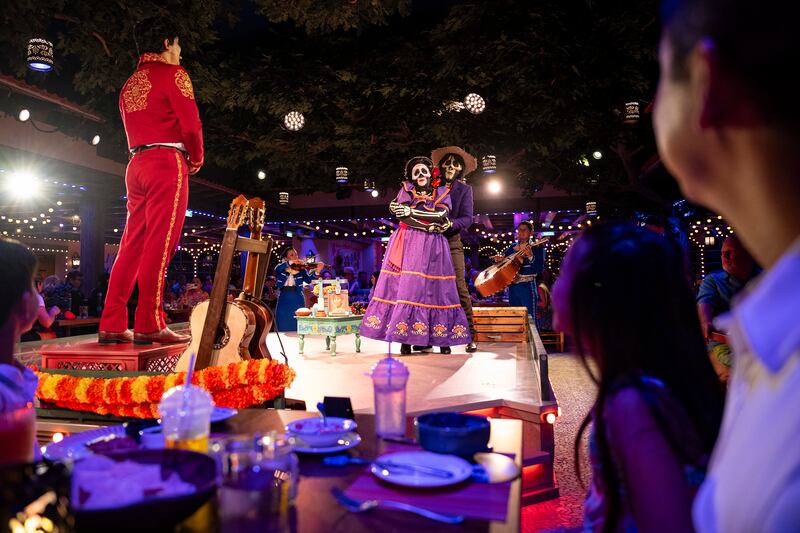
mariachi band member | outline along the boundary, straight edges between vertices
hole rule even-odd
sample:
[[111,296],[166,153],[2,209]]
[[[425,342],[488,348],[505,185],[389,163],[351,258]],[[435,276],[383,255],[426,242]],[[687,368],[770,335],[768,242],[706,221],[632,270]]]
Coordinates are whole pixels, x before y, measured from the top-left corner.
[[[177,30],[166,16],[143,21],[137,28],[137,43],[142,52],[136,70],[123,86],[119,100],[119,106],[128,142],[130,157],[125,176],[127,195],[127,221],[116,260],[111,273],[108,291],[99,328],[99,343],[181,343],[190,341],[189,335],[179,335],[167,328],[161,304],[166,269],[179,241],[188,201],[188,176],[198,172],[204,160],[202,127],[191,81],[185,69],[180,66],[181,47]],[[128,330],[127,303],[136,282],[139,292],[133,331]]]
[[312,283],[324,268],[325,264],[321,262],[314,264],[314,271],[309,272],[298,256],[297,251],[290,247],[283,251],[282,257],[283,261],[275,267],[275,273],[277,281],[276,286],[279,290],[279,294],[276,309],[276,325],[278,331],[297,331],[297,321],[295,317],[296,310],[305,306],[305,301],[303,291],[303,285]]
[[[522,265],[518,273],[509,286],[508,290],[510,306],[527,307],[529,315],[536,321],[536,305],[538,294],[536,276],[544,271],[544,250],[541,246],[527,249],[523,256]],[[517,244],[509,246],[505,251],[503,256],[493,256],[496,262],[517,252],[528,245],[533,231],[533,224],[528,221],[521,221],[517,227]]]

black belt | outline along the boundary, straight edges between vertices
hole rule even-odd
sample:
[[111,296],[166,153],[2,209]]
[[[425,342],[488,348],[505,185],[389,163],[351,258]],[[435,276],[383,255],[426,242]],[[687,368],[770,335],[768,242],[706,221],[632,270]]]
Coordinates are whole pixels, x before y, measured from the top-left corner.
[[173,146],[169,146],[157,144],[153,145],[141,145],[133,147],[129,151],[131,155],[135,155],[142,152],[153,149],[170,149],[180,151],[183,153],[179,148]]
[[286,286],[280,289],[281,291],[290,292],[294,292],[298,291],[298,287],[296,286]]

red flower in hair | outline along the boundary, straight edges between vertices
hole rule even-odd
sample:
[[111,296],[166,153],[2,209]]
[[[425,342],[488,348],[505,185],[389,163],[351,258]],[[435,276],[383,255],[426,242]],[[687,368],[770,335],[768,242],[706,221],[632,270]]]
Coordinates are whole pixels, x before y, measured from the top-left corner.
[[432,179],[433,177],[431,184],[433,187],[438,187],[441,185],[440,170],[438,167],[435,167],[432,172]]

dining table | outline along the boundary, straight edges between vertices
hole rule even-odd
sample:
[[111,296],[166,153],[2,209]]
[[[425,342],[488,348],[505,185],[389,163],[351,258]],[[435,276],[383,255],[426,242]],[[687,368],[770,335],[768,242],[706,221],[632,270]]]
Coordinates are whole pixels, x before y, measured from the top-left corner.
[[56,325],[64,329],[65,333],[65,336],[71,336],[72,328],[93,328],[98,326],[100,321],[100,317],[89,317],[85,318],[65,319],[60,319],[56,321]]
[[[519,477],[509,482],[505,520],[498,521],[469,518],[469,507],[486,503],[475,500],[475,488],[470,481],[446,489],[449,500],[459,502],[462,494],[466,519],[460,524],[446,524],[408,512],[380,508],[358,513],[350,512],[337,502],[332,493],[334,489],[346,490],[358,480],[363,478],[369,467],[365,464],[327,465],[321,455],[298,454],[300,475],[296,500],[285,516],[276,516],[273,524],[259,523],[256,530],[307,533],[332,532],[358,533],[363,532],[478,532],[506,533],[518,532],[520,527],[521,481]],[[303,411],[262,409],[249,409],[241,411],[222,425],[213,425],[211,439],[231,435],[263,433],[274,431],[284,432],[287,424],[295,420],[317,416],[317,414]],[[414,438],[414,417],[406,417],[406,439],[383,440],[375,433],[375,414],[356,414],[357,431],[363,440],[358,446],[347,451],[350,456],[372,460],[389,451],[404,449],[411,451],[420,449]],[[490,419],[491,427],[490,447],[496,452],[512,457],[517,465],[521,466],[523,429],[521,421],[508,419]],[[177,526],[176,531],[180,533],[194,533],[213,531],[239,531],[225,526],[219,517],[217,496],[213,496],[211,500],[193,515]],[[410,489],[430,492],[431,497],[443,489]]]

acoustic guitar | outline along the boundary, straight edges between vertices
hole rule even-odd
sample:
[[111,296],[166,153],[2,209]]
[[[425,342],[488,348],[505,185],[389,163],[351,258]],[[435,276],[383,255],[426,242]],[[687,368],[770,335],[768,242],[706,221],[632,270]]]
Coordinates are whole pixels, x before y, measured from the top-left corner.
[[[267,346],[267,336],[272,327],[273,319],[273,314],[265,304],[254,297],[259,261],[265,259],[254,253],[248,253],[242,291],[235,302],[253,312],[256,321],[254,334],[249,345],[249,355],[255,359],[272,359]],[[250,238],[254,240],[261,240],[261,233],[263,228],[265,215],[265,204],[262,198],[251,198],[249,202],[249,223],[251,234]]]
[[[255,330],[256,318],[251,310],[235,301],[227,302],[227,289],[229,272],[222,272],[223,256],[233,256],[238,236],[238,228],[244,221],[248,211],[248,200],[242,194],[232,201],[228,215],[227,225],[220,250],[217,270],[209,300],[199,303],[192,311],[190,318],[192,340],[189,346],[182,354],[176,366],[176,371],[187,371],[191,352],[196,353],[199,362],[201,358],[201,345],[204,335],[214,335],[211,343],[210,366],[221,366],[251,358],[249,352],[249,346]],[[206,324],[210,306],[222,307],[219,321],[214,324]]]
[[482,296],[487,297],[504,289],[511,284],[514,279],[519,272],[523,262],[523,256],[531,249],[536,246],[546,243],[549,239],[545,237],[522,245],[517,252],[505,258],[496,264],[489,267],[480,273],[475,280],[475,287]]

